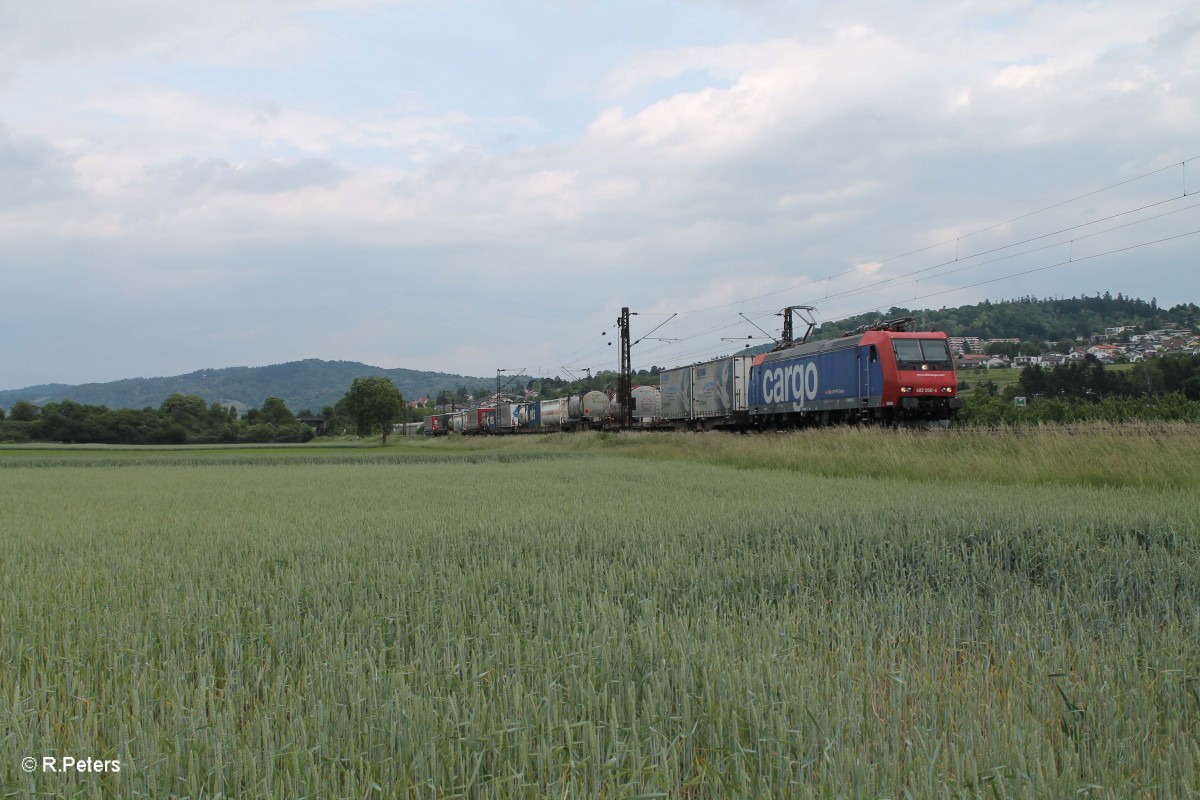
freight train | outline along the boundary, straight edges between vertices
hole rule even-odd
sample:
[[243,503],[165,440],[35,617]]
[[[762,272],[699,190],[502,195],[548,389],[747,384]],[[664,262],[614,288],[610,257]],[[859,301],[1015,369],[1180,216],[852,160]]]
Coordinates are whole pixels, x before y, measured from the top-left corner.
[[[639,386],[632,391],[632,423],[634,428],[691,430],[769,430],[835,423],[862,423],[948,425],[964,403],[957,395],[957,380],[945,332],[907,332],[910,318],[869,326],[831,340],[783,344],[762,355],[735,355],[661,371],[659,387]],[[422,427],[424,435],[467,434],[507,434],[616,428],[623,417],[618,400],[596,390],[572,397],[538,402],[520,402],[430,416]]]
[[[506,434],[587,430],[600,430],[612,426],[615,420],[612,399],[604,392],[590,391],[579,395],[537,402],[503,403],[491,406],[431,415],[424,421],[422,434],[433,436],[455,434],[473,435],[484,434]],[[409,428],[402,432],[411,433],[413,429]]]

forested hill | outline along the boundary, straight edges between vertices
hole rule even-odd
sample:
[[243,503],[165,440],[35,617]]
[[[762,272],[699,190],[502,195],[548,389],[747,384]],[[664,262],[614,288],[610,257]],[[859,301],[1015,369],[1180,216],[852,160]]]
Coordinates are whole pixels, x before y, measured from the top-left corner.
[[908,316],[915,317],[915,329],[944,331],[951,336],[973,336],[983,338],[1014,338],[1037,341],[1053,341],[1086,339],[1111,327],[1136,326],[1148,331],[1165,328],[1192,328],[1200,322],[1200,307],[1192,303],[1175,306],[1169,309],[1160,308],[1155,300],[1147,301],[1107,293],[1098,296],[1057,299],[1039,299],[1031,297],[993,303],[986,301],[980,304],[933,310],[916,310],[894,307],[883,313],[868,314],[824,324],[814,332],[813,339],[833,338],[847,331],[883,320]]
[[74,386],[56,384],[0,391],[0,407],[9,408],[19,400],[27,400],[39,405],[68,399],[85,404],[106,406],[113,409],[155,407],[172,394],[198,395],[207,401],[258,408],[268,396],[281,398],[292,411],[310,410],[315,413],[341,399],[356,377],[380,376],[389,377],[407,398],[434,396],[441,390],[466,386],[470,389],[492,385],[488,379],[398,368],[388,369],[355,362],[307,360],[260,367],[237,367],[203,370],[173,377],[137,378]]

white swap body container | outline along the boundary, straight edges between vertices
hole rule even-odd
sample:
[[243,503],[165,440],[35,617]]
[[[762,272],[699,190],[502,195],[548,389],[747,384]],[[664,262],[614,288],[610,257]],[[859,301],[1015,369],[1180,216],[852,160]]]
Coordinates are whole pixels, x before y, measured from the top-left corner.
[[753,356],[730,356],[661,372],[660,379],[660,391],[663,419],[693,419],[728,416],[748,410],[748,379]]

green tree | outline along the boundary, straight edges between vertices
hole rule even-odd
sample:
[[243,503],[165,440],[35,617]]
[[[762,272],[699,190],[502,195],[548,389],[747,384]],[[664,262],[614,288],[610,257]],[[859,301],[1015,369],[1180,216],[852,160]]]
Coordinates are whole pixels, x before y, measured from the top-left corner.
[[388,377],[367,377],[354,379],[351,387],[344,398],[346,410],[355,421],[358,435],[367,436],[379,430],[382,434],[382,442],[385,446],[387,438],[393,424],[401,418],[404,408],[403,396]]
[[204,399],[198,396],[175,393],[166,398],[160,405],[160,410],[163,414],[168,415],[176,422],[191,427],[198,427],[206,416],[208,407]]
[[1015,357],[1019,351],[1019,344],[1008,342],[990,342],[983,348],[986,355]]
[[1051,393],[1051,385],[1050,380],[1045,370],[1039,366],[1035,365],[1023,369],[1016,385],[1021,394],[1030,398],[1045,396]]
[[269,397],[264,400],[262,408],[257,420],[258,422],[280,426],[296,424],[295,416],[287,407],[285,401],[276,397]]
[[50,403],[42,408],[35,431],[36,437],[42,440],[72,443],[106,441],[102,417],[109,412],[105,407],[82,404],[68,399],[55,403]]
[[10,415],[12,420],[22,422],[31,422],[37,419],[38,415],[38,407],[29,401],[23,400],[17,402],[10,408]]

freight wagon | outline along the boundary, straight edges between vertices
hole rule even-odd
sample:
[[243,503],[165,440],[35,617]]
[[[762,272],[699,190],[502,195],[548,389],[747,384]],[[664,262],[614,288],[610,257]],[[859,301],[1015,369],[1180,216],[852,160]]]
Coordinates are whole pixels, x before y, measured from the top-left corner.
[[597,391],[590,391],[580,395],[574,395],[569,398],[569,414],[572,419],[578,420],[578,424],[584,427],[595,428],[602,427],[608,419],[609,413],[610,400],[607,394]]
[[449,414],[435,414],[427,417],[424,426],[424,431],[425,435],[434,436],[446,435],[449,431]]
[[496,410],[493,406],[465,411],[463,419],[464,421],[462,433],[468,435],[476,435],[492,433],[496,428]]
[[731,356],[660,372],[661,414],[664,422],[672,427],[689,430],[744,429],[749,425],[748,386],[752,356]]
[[[611,401],[606,393],[591,391],[583,394],[538,402],[503,403],[493,407],[474,409],[429,417],[425,429],[426,435],[465,434],[509,434],[600,429],[610,422],[609,406]],[[648,410],[657,408],[657,390],[653,389],[653,397],[643,392],[641,403]]]
[[[662,420],[662,402],[659,387],[648,385],[634,386],[631,392],[632,407],[631,424],[635,428],[651,429],[663,427]],[[614,395],[610,401],[609,426],[616,426],[622,418],[620,399]]]
[[531,403],[498,404],[496,412],[496,424],[498,433],[511,434],[529,432],[531,425],[531,418],[530,409],[538,404]]

